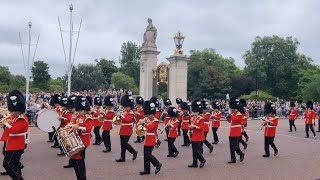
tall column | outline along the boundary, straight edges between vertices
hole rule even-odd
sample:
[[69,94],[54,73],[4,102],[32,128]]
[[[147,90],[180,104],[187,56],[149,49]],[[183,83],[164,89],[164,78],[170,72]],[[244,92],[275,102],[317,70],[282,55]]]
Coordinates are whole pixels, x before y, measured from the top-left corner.
[[174,106],[176,103],[175,99],[178,97],[182,98],[183,101],[187,101],[187,78],[188,62],[190,58],[182,54],[176,54],[166,59],[170,62],[169,69],[169,79],[168,83],[169,89],[168,96],[171,100]]

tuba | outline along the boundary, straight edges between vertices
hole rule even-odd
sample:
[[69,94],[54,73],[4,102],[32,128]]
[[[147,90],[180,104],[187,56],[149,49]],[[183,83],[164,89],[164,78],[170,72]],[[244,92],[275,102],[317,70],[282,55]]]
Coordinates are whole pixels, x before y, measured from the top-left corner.
[[144,136],[147,129],[144,127],[144,124],[149,122],[149,118],[147,117],[143,118],[145,119],[139,121],[135,127],[135,131],[137,135],[137,136],[141,137]]

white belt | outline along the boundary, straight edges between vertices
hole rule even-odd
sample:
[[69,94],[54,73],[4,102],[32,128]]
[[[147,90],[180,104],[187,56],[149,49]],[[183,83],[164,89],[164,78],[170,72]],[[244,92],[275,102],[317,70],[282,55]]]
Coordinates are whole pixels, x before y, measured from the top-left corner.
[[276,128],[276,126],[265,126],[271,128]]
[[204,122],[204,124],[209,124],[209,122]]
[[20,136],[24,136],[28,133],[19,133],[17,134],[9,134],[9,136],[13,137]]
[[120,125],[126,126],[130,126],[131,125],[132,127],[133,123],[123,123]]
[[294,114],[289,114],[292,115],[296,115]]
[[231,128],[243,127],[242,126],[242,125],[232,125]]
[[188,122],[189,124],[189,120],[182,120],[182,122]]
[[146,133],[146,135],[153,136],[155,136],[155,133]]
[[89,133],[82,133],[82,135],[87,135],[91,133]]
[[104,122],[113,122],[113,120],[104,120]]

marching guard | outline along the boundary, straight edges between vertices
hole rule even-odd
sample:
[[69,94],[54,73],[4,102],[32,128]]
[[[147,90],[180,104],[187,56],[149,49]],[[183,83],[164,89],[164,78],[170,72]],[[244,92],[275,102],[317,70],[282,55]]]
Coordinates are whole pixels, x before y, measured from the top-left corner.
[[[164,119],[164,123],[165,125],[169,122],[170,118],[167,116],[168,112],[167,112],[169,107],[173,104],[172,103],[170,99],[169,98],[165,98],[163,99],[164,107],[162,114],[162,117],[160,117],[160,119],[163,118]],[[166,127],[165,129],[166,135],[166,139],[163,141],[168,141],[169,128]]]
[[[136,97],[136,102],[135,117],[136,125],[140,120],[144,119],[145,114],[144,116],[143,105],[144,101],[142,97],[141,96],[137,96],[139,97]],[[146,136],[137,136],[137,140],[133,142],[136,143],[142,143],[144,141],[145,137]]]
[[144,145],[144,171],[140,172],[140,175],[143,175],[150,174],[150,164],[151,162],[155,168],[156,166],[155,174],[159,173],[161,169],[162,165],[152,153],[153,150],[157,140],[156,133],[158,129],[159,121],[158,119],[154,117],[154,116],[156,112],[156,107],[154,103],[150,101],[145,101],[143,105],[143,109],[146,116],[144,120],[145,122],[142,124],[146,130],[146,137]]
[[178,110],[174,107],[169,107],[168,112],[168,116],[170,119],[166,126],[169,130],[168,139],[168,153],[167,157],[177,157],[179,153],[179,152],[174,144],[175,141],[178,135],[178,131],[177,129],[179,125],[178,114]]
[[212,129],[214,142],[211,144],[217,144],[219,143],[219,139],[217,134],[217,130],[218,130],[220,126],[220,122],[222,115],[222,114],[219,109],[220,109],[219,104],[218,102],[212,102],[211,107],[212,105],[213,110],[212,114],[211,118],[212,116]]
[[[156,110],[154,117],[157,119],[160,119],[161,114],[160,110],[160,106],[159,99],[157,97],[153,97],[149,100],[155,104]],[[157,143],[156,148],[159,148],[161,144],[161,142],[158,136],[157,132],[156,131],[157,139]]]
[[266,115],[265,119],[263,124],[265,128],[264,137],[265,135],[265,146],[264,144],[265,154],[264,153],[263,157],[270,157],[269,145],[270,146],[274,149],[274,156],[277,156],[278,154],[278,150],[274,143],[274,141],[276,133],[276,127],[278,124],[278,118],[276,115],[275,105],[271,103],[266,103],[265,107]]
[[103,121],[102,130],[103,130],[102,134],[102,138],[105,146],[105,150],[103,150],[104,153],[111,152],[111,144],[110,131],[111,131],[113,127],[112,125],[112,121],[115,116],[115,113],[113,109],[114,104],[114,100],[112,96],[106,96],[104,100],[105,112],[102,113],[102,118],[101,118]]
[[204,121],[200,114],[202,111],[201,101],[199,100],[194,100],[191,105],[192,110],[193,114],[191,121],[190,130],[190,134],[192,143],[192,147],[193,161],[191,165],[187,165],[189,166],[187,167],[194,168],[198,167],[198,159],[200,162],[200,168],[201,168],[205,165],[206,161],[203,156],[201,152],[201,145],[205,138],[204,133]]
[[[60,113],[60,118],[59,116],[60,120],[61,124],[60,123],[60,128],[65,128],[70,122],[72,117],[72,113],[68,111],[68,100],[67,102],[68,98],[66,97],[62,97],[61,99],[60,106],[61,104],[60,108],[61,112]],[[64,153],[62,148],[60,144],[58,142],[58,146],[60,150],[60,153],[56,154],[59,156],[62,156],[66,154]]]
[[133,97],[128,95],[124,95],[121,99],[120,101],[122,108],[123,106],[123,111],[119,118],[120,118],[121,125],[119,133],[120,137],[121,145],[121,157],[118,159],[116,159],[116,162],[125,162],[126,160],[126,150],[128,150],[133,156],[132,160],[136,160],[138,152],[128,143],[133,132],[133,130],[134,112],[132,111],[134,107],[134,101]]
[[20,91],[15,90],[10,92],[7,98],[8,109],[12,115],[8,117],[2,117],[0,125],[6,125],[6,131],[8,135],[6,139],[5,154],[4,152],[3,166],[10,177],[15,180],[24,180],[21,173],[22,165],[20,161],[22,155],[27,146],[28,140],[28,132],[29,122],[27,117],[24,113],[26,109],[26,103],[22,94]]
[[94,106],[93,119],[93,123],[94,129],[93,129],[95,136],[95,143],[92,144],[95,145],[99,145],[103,142],[100,133],[101,126],[103,125],[103,122],[100,121],[99,118],[101,114],[102,108],[101,110],[102,104],[102,100],[99,95],[94,97],[94,103],[93,101],[95,108]]
[[187,102],[182,102],[181,105],[182,114],[181,116],[182,122],[181,127],[183,134],[183,142],[184,142],[182,146],[190,146],[191,142],[188,134],[190,122],[190,116],[189,114],[190,108]]
[[[203,142],[207,147],[208,149],[209,147],[209,153],[212,153],[213,151],[213,146],[208,142],[206,138],[207,138],[207,135],[209,131],[210,121],[211,114],[209,112],[209,106],[208,102],[203,100],[202,102],[202,106],[203,110],[202,114],[204,121],[204,134],[205,138]],[[202,146],[202,153],[203,151],[203,144]]]
[[[60,106],[61,100],[61,96],[59,94],[55,94],[52,98],[50,102],[50,106],[52,106],[56,112],[60,115],[61,115],[61,110]],[[53,148],[58,148],[59,146],[58,142],[57,137],[54,132],[55,131],[47,133],[49,134],[49,141],[46,142],[50,142],[54,141],[54,145],[50,146]]]
[[231,98],[229,102],[229,107],[231,110],[231,115],[229,115],[228,114],[227,119],[230,124],[229,142],[231,159],[232,160],[228,161],[229,164],[234,163],[236,163],[236,159],[235,152],[240,156],[240,161],[241,163],[244,159],[245,154],[240,150],[239,145],[239,141],[241,137],[242,133],[242,120],[243,116],[239,111],[239,109],[243,109],[244,108],[242,104],[240,104],[239,100],[235,98]]
[[291,109],[289,113],[289,128],[290,128],[289,132],[292,132],[292,128],[293,126],[296,132],[295,120],[296,120],[298,116],[298,112],[296,108],[295,107],[295,103],[291,101],[290,103],[290,107]]
[[181,103],[184,101],[182,99],[178,97],[177,99],[176,97],[177,108],[179,112],[179,117],[178,118],[179,122],[178,131],[178,136],[182,135],[181,134],[181,130],[182,120],[181,113],[182,115]]
[[308,101],[306,105],[307,107],[307,111],[305,113],[305,121],[306,127],[305,125],[306,138],[309,138],[309,128],[313,133],[313,134],[315,138],[316,134],[314,130],[314,126],[313,128],[315,122],[316,114],[314,110],[313,109],[313,103],[312,101]]
[[[244,147],[244,149],[247,149],[248,145],[246,142],[247,142],[249,137],[248,136],[245,130],[245,129],[247,125],[247,120],[249,116],[249,114],[247,114],[246,107],[246,101],[244,99],[240,99],[240,103],[243,108],[239,109],[239,111],[242,115],[242,119],[241,123],[242,127],[242,131],[239,141]],[[242,137],[243,136],[245,136],[246,140],[245,142]]]

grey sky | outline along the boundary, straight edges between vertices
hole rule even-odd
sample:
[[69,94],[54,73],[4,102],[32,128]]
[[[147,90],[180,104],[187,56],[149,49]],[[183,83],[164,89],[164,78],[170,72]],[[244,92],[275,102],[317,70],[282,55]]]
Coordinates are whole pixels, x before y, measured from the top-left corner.
[[[50,64],[50,73],[55,77],[63,75],[66,67],[63,54],[57,17],[59,16],[64,30],[68,30],[69,13],[68,8],[70,3],[74,3],[74,25],[76,30],[82,17],[83,23],[75,63],[93,63],[94,59],[104,58],[118,61],[121,44],[127,41],[133,41],[140,45],[142,41],[143,34],[147,25],[147,18],[151,18],[158,31],[157,45],[160,52],[159,61],[163,61],[173,53],[174,45],[172,37],[179,30],[187,36],[184,47],[186,52],[192,49],[200,50],[206,48],[214,48],[222,56],[235,58],[237,66],[244,67],[242,56],[246,50],[250,49],[250,45],[253,41],[255,36],[271,35],[275,34],[281,36],[293,36],[300,41],[299,51],[314,59],[315,63],[320,63],[319,57],[320,23],[319,19],[320,15],[320,1],[314,0],[224,0],[100,0],[1,0],[0,11],[0,65],[9,66],[11,72],[22,75],[24,71],[21,55],[18,33],[22,33],[23,42],[27,42],[28,22],[32,21],[33,40],[36,41],[37,33],[41,34],[36,56],[36,60],[41,59]],[[66,32],[64,37],[67,42],[68,35]],[[26,56],[27,46],[23,47]]]

